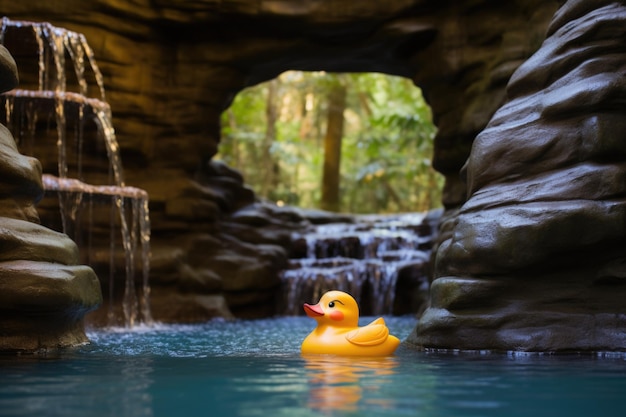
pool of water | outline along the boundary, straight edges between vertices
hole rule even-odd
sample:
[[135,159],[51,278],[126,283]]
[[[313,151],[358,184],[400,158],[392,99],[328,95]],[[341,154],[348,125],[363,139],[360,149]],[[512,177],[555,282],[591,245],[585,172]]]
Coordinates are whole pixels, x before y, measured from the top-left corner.
[[[119,329],[89,331],[92,344],[48,357],[0,357],[0,416],[116,416],[290,416],[497,416],[568,416],[626,416],[626,358],[622,355],[531,355],[431,353],[417,352],[402,345],[393,357],[372,360],[330,357],[302,357],[299,352],[300,343],[315,323],[305,316],[252,321],[214,321],[200,325],[159,325],[131,330]],[[389,317],[387,321],[392,333],[404,339],[416,323],[413,317]]]

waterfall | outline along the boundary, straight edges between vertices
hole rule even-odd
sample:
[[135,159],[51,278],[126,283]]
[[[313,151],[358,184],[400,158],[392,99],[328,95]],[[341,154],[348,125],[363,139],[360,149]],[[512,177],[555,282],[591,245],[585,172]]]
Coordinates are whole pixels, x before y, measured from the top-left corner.
[[[27,82],[30,74],[33,81],[30,89],[15,89],[3,95],[6,125],[14,136],[22,153],[44,160],[48,155],[45,151],[40,155],[32,154],[36,144],[45,148],[46,133],[38,136],[38,124],[47,122],[44,130],[50,127],[52,120],[56,126],[56,175],[46,171],[51,166],[42,162],[44,169],[43,183],[45,191],[55,191],[58,195],[58,203],[61,213],[62,231],[74,239],[86,258],[86,264],[92,264],[92,239],[94,203],[110,205],[111,213],[109,224],[110,233],[109,274],[108,282],[109,292],[109,325],[120,324],[115,312],[116,274],[116,229],[124,255],[125,271],[124,290],[122,301],[123,324],[130,327],[139,322],[152,323],[149,296],[150,225],[147,192],[125,185],[119,149],[112,122],[112,112],[105,98],[103,77],[84,35],[43,23],[12,21],[5,17],[1,21],[0,42],[10,51],[20,51],[15,55],[22,79],[22,63],[27,69],[30,62],[36,61],[36,70],[31,74],[25,71]],[[92,175],[95,182],[106,176],[105,184],[89,184],[85,178],[87,174],[83,168],[85,147],[89,145],[93,149],[95,145],[86,143],[86,131],[89,127],[96,132],[94,140],[102,141],[106,150],[108,173],[104,175]],[[77,91],[69,91],[67,67],[73,68]],[[95,97],[90,96],[89,75],[95,82]],[[89,235],[87,244],[83,244],[81,237],[86,231]],[[141,268],[141,277],[137,278],[136,263]],[[83,210],[87,211],[87,225],[83,217]],[[31,60],[17,61],[26,55]],[[68,135],[74,126],[74,136]]]
[[361,216],[353,223],[341,223],[315,226],[314,230],[298,237],[303,248],[298,258],[291,259],[289,268],[282,273],[284,301],[283,315],[302,315],[302,303],[316,303],[324,292],[334,289],[351,293],[360,305],[362,315],[381,315],[398,313],[395,307],[398,279],[402,275],[411,282],[407,284],[417,298],[426,295],[428,288],[427,268],[430,257],[430,248],[432,241],[432,228],[424,221],[424,214],[406,214],[391,216]]

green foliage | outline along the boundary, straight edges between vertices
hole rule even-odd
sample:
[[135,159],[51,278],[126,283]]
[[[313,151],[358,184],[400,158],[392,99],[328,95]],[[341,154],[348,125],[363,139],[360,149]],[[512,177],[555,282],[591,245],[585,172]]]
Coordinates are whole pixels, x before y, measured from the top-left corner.
[[[317,207],[320,195],[326,108],[325,94],[333,83],[343,83],[348,89],[348,102],[344,117],[344,132],[341,169],[342,211],[357,213],[371,213],[423,211],[440,205],[443,180],[431,167],[433,140],[436,130],[431,118],[430,109],[424,101],[421,92],[410,80],[373,73],[355,74],[328,74],[321,72],[309,73],[290,71],[277,78],[275,137],[269,148],[271,160],[262,162],[261,145],[266,138],[268,83],[246,89],[238,94],[232,106],[222,116],[222,141],[218,157],[242,172],[247,183],[259,194],[260,190],[269,190],[262,197],[304,207]],[[274,170],[274,184],[262,186],[268,170]]]

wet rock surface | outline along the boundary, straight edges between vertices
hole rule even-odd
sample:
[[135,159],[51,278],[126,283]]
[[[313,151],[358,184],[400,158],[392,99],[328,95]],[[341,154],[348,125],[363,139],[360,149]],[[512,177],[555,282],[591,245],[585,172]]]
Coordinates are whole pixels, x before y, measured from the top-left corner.
[[[75,243],[66,236],[40,225],[35,205],[41,199],[43,192],[40,163],[19,153],[12,135],[4,126],[0,125],[0,249],[0,351],[13,351],[28,352],[76,345],[87,341],[84,330],[84,315],[100,305],[101,295],[98,279],[92,269],[78,264],[78,251]],[[0,86],[5,91],[15,87],[18,76],[15,63],[5,48],[0,45]]]
[[626,159],[624,110],[626,101],[626,3],[611,1],[569,1],[556,14],[548,30],[548,37],[539,50],[515,72],[508,85],[509,99],[475,140],[466,168],[470,198],[451,221],[451,233],[438,250],[430,307],[410,341],[425,347],[538,351],[597,350],[626,350],[626,307],[622,301],[626,295],[626,240],[624,229],[626,222]]

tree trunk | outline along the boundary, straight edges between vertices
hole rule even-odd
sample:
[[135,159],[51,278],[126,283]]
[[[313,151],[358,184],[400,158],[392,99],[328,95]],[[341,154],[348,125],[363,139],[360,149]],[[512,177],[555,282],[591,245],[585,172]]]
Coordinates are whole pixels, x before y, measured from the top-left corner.
[[278,112],[277,105],[277,80],[275,79],[268,83],[268,92],[266,104],[266,131],[262,147],[261,166],[262,177],[261,190],[260,194],[267,198],[270,191],[274,189],[276,177],[276,165],[274,159],[271,154],[271,149],[272,145],[276,139],[276,125]]
[[331,87],[328,97],[327,127],[324,142],[324,157],[321,201],[320,205],[322,209],[332,211],[339,211],[340,207],[340,175],[341,147],[343,134],[344,116],[343,116],[346,105],[347,88],[342,83],[338,82]]

